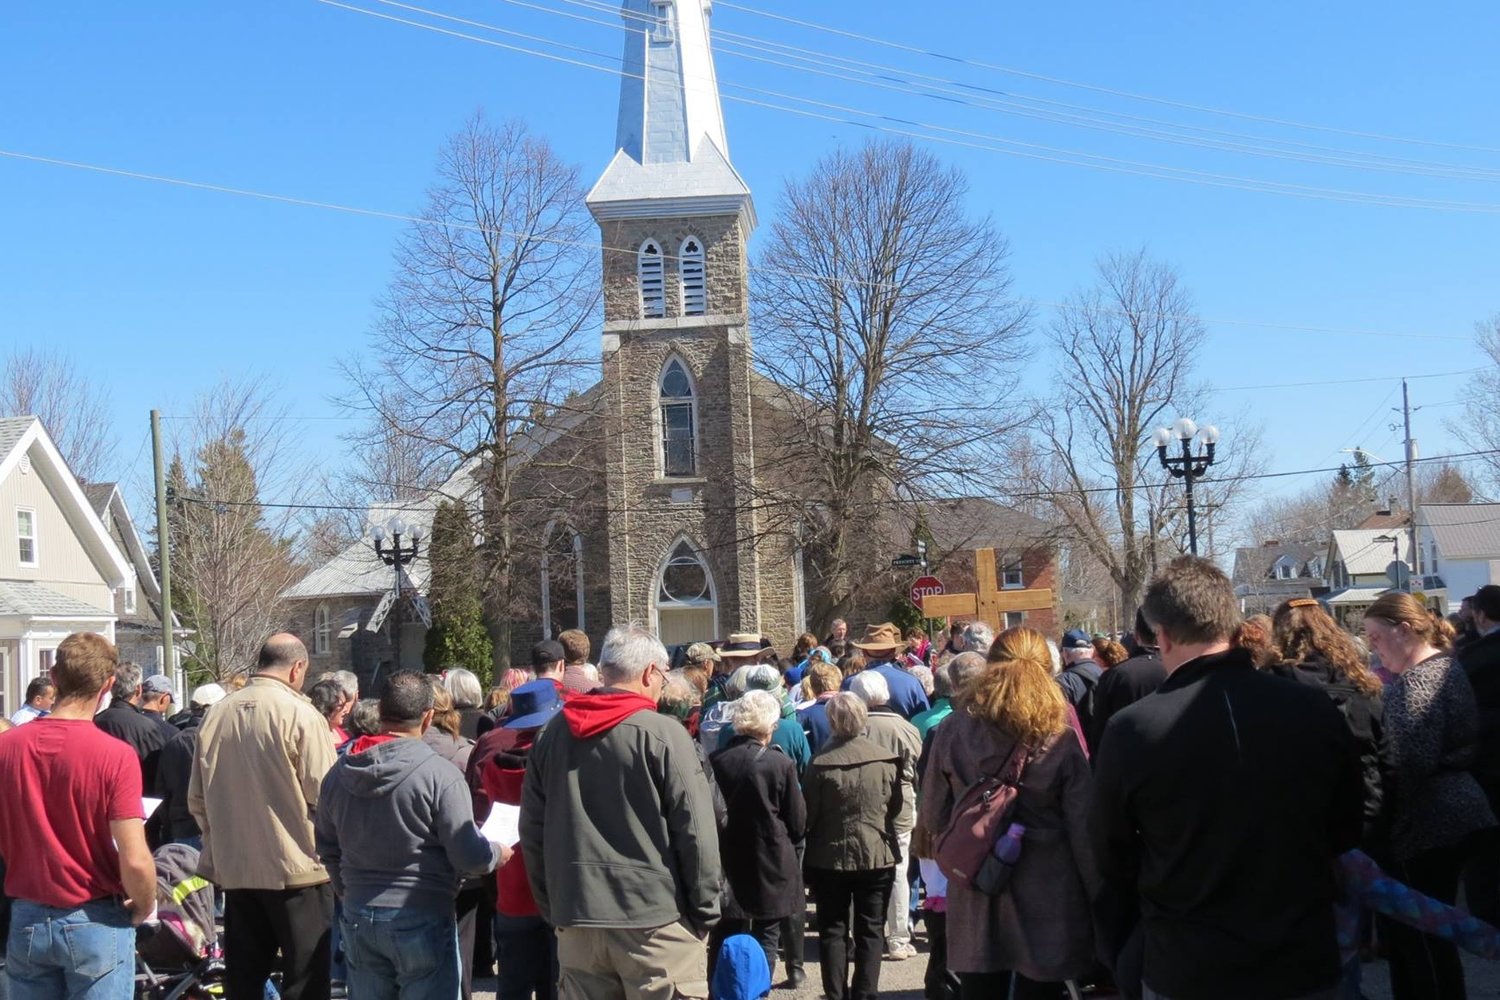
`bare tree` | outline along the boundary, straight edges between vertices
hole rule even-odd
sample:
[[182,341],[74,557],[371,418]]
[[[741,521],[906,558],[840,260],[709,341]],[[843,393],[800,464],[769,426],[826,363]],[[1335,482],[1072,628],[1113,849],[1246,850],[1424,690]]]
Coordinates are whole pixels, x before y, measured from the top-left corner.
[[81,481],[100,482],[109,472],[115,441],[108,409],[109,398],[106,390],[83,374],[75,362],[65,354],[36,347],[16,349],[7,357],[0,375],[0,415],[33,415],[39,418],[74,473]]
[[762,487],[786,501],[775,507],[782,522],[796,521],[809,555],[810,592],[818,596],[810,618],[821,623],[848,609],[882,553],[870,551],[871,522],[887,513],[892,496],[906,501],[943,492],[931,475],[969,467],[1008,412],[1003,403],[1026,314],[1011,297],[1006,242],[989,218],[969,216],[964,207],[968,189],[964,176],[908,142],[883,141],[823,158],[806,180],[789,182],[755,274],[760,368],[789,391],[781,401],[790,416],[757,468]]
[[1487,453],[1482,457],[1487,485],[1500,489],[1500,311],[1475,326],[1476,343],[1485,357],[1464,392],[1465,409],[1463,418],[1452,422],[1451,429],[1472,450]]
[[[1096,284],[1067,301],[1048,331],[1058,377],[1049,398],[1037,406],[1034,423],[1037,440],[1026,461],[1014,465],[1018,490],[1046,503],[1080,546],[1105,567],[1119,594],[1119,621],[1131,621],[1148,578],[1158,564],[1187,544],[1179,534],[1185,513],[1180,485],[1166,479],[1149,439],[1155,428],[1183,413],[1203,414],[1204,394],[1192,381],[1193,366],[1205,332],[1174,270],[1140,252],[1108,255],[1098,262]],[[1216,504],[1230,503],[1246,472],[1259,432],[1239,424],[1221,442],[1212,475]]]
[[[412,225],[395,250],[395,270],[372,341],[373,359],[348,368],[354,389],[347,403],[372,415],[371,445],[402,439],[419,465],[447,473],[471,461],[479,462],[485,610],[495,643],[497,669],[508,665],[516,551],[518,444],[541,421],[560,417],[569,390],[578,386],[588,372],[581,332],[594,318],[599,285],[597,251],[576,168],[560,160],[548,144],[516,121],[493,127],[477,114],[443,148],[421,221]],[[393,491],[409,484],[390,482]]]
[[197,399],[189,420],[175,427],[169,482],[173,501],[169,514],[174,609],[192,635],[185,645],[190,670],[220,680],[249,669],[264,638],[286,624],[286,607],[280,595],[301,575],[292,554],[293,508],[263,506],[262,491],[270,492],[280,501],[296,503],[296,466],[287,448],[296,437],[283,409],[254,382],[224,383]]

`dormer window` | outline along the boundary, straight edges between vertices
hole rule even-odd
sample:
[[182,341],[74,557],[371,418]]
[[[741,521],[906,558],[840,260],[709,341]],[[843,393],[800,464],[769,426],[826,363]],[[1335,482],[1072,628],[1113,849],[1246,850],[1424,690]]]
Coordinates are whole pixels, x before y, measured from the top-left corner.
[[647,240],[641,247],[638,253],[638,277],[643,318],[660,318],[665,316],[665,305],[663,275],[663,262],[661,248],[655,241]]
[[674,36],[672,24],[672,6],[673,0],[650,0],[649,7],[652,20],[650,38],[653,43],[670,43],[674,41]]
[[694,236],[690,236],[682,242],[679,254],[679,273],[681,288],[682,311],[684,315],[703,315],[706,310],[706,289],[704,252],[702,242]]

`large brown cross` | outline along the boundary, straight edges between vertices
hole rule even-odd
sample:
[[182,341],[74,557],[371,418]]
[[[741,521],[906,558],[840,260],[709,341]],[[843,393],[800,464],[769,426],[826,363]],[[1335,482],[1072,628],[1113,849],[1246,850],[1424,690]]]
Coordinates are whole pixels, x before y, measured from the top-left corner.
[[975,565],[978,593],[933,595],[924,598],[922,608],[923,615],[930,618],[976,617],[997,629],[1004,628],[1004,612],[1047,610],[1054,606],[1052,589],[1048,588],[1003,590],[997,586],[996,558],[994,548],[983,548],[975,550]]

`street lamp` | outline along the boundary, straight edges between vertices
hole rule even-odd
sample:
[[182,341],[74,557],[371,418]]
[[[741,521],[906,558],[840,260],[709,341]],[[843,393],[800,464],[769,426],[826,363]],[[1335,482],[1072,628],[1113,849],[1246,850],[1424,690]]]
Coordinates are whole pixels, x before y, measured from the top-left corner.
[[[1211,424],[1200,429],[1191,419],[1181,418],[1170,428],[1163,427],[1154,432],[1153,439],[1162,467],[1175,478],[1183,478],[1185,485],[1190,553],[1197,555],[1196,524],[1193,491],[1193,480],[1204,475],[1215,459],[1215,447],[1219,437],[1219,430]],[[1181,456],[1169,456],[1168,447],[1174,439],[1180,442]],[[1201,455],[1194,455],[1192,444],[1196,437],[1203,442],[1204,450]]]
[[[402,567],[412,562],[417,558],[424,531],[419,523],[409,526],[399,514],[389,518],[384,526],[376,525],[371,528],[371,536],[376,554],[387,565],[393,567],[394,577],[390,615],[393,657],[398,669],[400,663],[399,602],[401,595]],[[403,537],[409,539],[409,544],[403,544]],[[390,540],[389,546],[385,545],[388,535]]]

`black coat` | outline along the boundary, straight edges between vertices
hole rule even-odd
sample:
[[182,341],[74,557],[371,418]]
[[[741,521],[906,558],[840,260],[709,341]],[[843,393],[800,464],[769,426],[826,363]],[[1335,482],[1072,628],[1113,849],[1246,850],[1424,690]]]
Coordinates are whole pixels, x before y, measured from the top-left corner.
[[1319,657],[1300,664],[1283,663],[1271,667],[1273,673],[1322,690],[1339,709],[1357,746],[1363,783],[1363,828],[1362,845],[1368,850],[1383,851],[1384,813],[1387,800],[1386,791],[1390,769],[1390,748],[1383,724],[1383,701],[1380,692],[1364,693],[1352,682],[1335,672],[1332,666]]
[[160,751],[167,741],[167,727],[158,717],[126,701],[114,700],[109,707],[95,716],[94,721],[99,729],[131,746],[142,763],[143,790],[156,787],[156,772]]
[[1155,692],[1166,678],[1167,672],[1155,650],[1140,653],[1105,671],[1098,681],[1093,694],[1093,715],[1091,727],[1086,732],[1090,748],[1097,754],[1106,726],[1111,718],[1125,708]]
[[185,728],[170,740],[161,751],[158,761],[154,794],[164,801],[152,819],[160,818],[165,841],[176,841],[201,835],[201,830],[188,809],[188,789],[202,718],[201,713],[189,719]]
[[[1156,693],[1114,716],[1097,755],[1091,833],[1108,901],[1138,893],[1146,985],[1175,1000],[1256,1000],[1303,995],[1332,987],[1340,980],[1340,963],[1335,932],[1333,859],[1360,841],[1361,787],[1357,754],[1347,726],[1329,698],[1308,686],[1256,670],[1247,651],[1231,650],[1198,658],[1177,668]],[[1100,909],[1105,956],[1113,962],[1130,929],[1127,914]]]
[[792,760],[778,748],[763,745],[744,737],[737,737],[729,746],[711,755],[710,762],[727,807],[727,823],[720,837],[721,862],[734,900],[726,908],[726,915],[765,920],[787,917],[805,905],[795,844],[806,835],[807,812]]
[[[1479,711],[1479,744],[1478,753],[1472,771],[1488,791],[1500,784],[1500,632],[1493,632],[1472,640],[1458,652],[1458,660],[1473,688]],[[1492,803],[1496,799],[1492,791]]]

